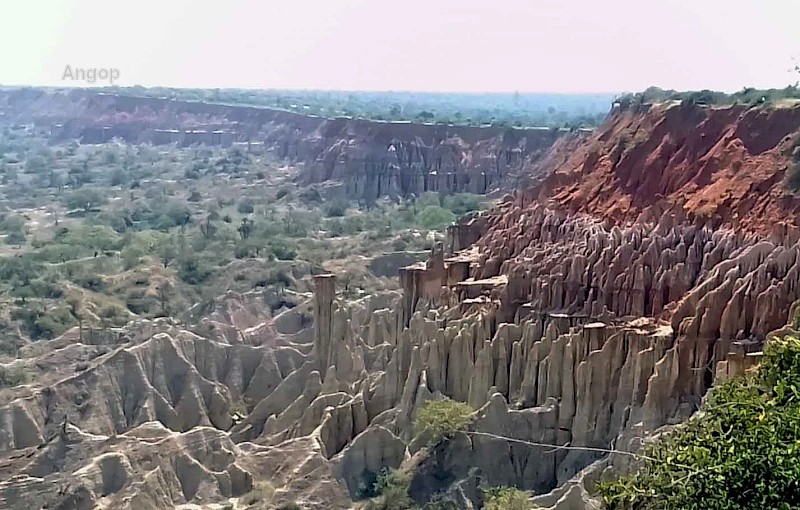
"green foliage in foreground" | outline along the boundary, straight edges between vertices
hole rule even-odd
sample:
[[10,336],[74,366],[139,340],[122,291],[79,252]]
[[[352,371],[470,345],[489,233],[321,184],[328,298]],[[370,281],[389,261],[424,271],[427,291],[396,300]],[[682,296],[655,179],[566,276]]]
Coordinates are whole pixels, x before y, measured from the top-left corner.
[[763,359],[757,373],[742,380],[729,382],[713,390],[700,413],[686,424],[663,437],[646,449],[644,461],[638,473],[612,482],[599,484],[599,491],[609,509],[640,510],[745,510],[790,509],[800,507],[800,339],[789,337],[773,340],[766,346]]
[[[448,500],[441,494],[434,495],[431,500],[420,506],[414,503],[408,492],[412,476],[400,470],[388,470],[380,475],[375,485],[375,496],[366,503],[365,510],[458,510],[459,508],[454,502]],[[531,510],[535,508],[527,493],[513,487],[490,487],[482,488],[484,499],[484,510]]]
[[484,497],[484,510],[530,510],[535,508],[528,493],[513,487],[490,487],[482,489]]
[[408,493],[410,482],[410,475],[396,470],[391,470],[383,473],[378,477],[374,490],[376,497],[372,498],[365,506],[365,510],[409,510],[417,508]]
[[459,432],[465,431],[471,422],[473,409],[469,405],[445,398],[444,399],[432,400],[428,402],[419,409],[414,424],[415,433],[430,445],[434,444],[443,439],[451,437]]

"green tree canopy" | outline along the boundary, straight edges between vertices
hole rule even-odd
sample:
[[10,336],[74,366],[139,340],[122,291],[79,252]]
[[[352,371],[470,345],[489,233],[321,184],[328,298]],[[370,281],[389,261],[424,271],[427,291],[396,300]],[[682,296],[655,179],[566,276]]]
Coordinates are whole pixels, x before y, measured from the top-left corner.
[[65,205],[70,209],[82,209],[87,212],[104,204],[106,200],[104,195],[98,190],[86,188],[82,188],[65,195],[64,200]]
[[699,413],[687,423],[678,427],[644,450],[645,458],[637,473],[598,487],[609,509],[630,510],[767,510],[800,508],[800,340],[793,337],[773,339],[765,348],[764,357],[757,372],[743,379],[726,383],[714,389]]

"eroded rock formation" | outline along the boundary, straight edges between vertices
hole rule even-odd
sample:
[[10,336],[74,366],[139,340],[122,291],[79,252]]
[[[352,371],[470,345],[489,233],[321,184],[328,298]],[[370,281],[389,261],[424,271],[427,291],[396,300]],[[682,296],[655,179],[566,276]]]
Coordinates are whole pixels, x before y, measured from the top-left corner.
[[0,90],[0,111],[8,121],[35,122],[51,131],[56,140],[79,139],[86,143],[104,143],[116,137],[132,143],[229,145],[235,141],[255,142],[271,150],[279,157],[303,165],[299,181],[305,185],[330,181],[342,183],[347,197],[370,202],[382,196],[397,197],[426,192],[461,192],[484,193],[503,187],[513,187],[517,177],[526,172],[560,136],[583,137],[586,133],[572,134],[556,129],[453,126],[399,122],[385,122],[346,118],[329,119],[261,108],[111,95],[82,90],[48,92],[43,90]]
[[[186,503],[228,502],[265,480],[279,486],[278,500],[296,500],[305,508],[346,508],[367,492],[381,469],[413,466],[412,497],[421,502],[438,493],[463,505],[480,503],[479,484],[513,485],[539,493],[536,502],[551,509],[598,508],[586,489],[609,469],[625,469],[631,458],[606,454],[606,450],[635,451],[649,434],[687,419],[716,380],[737,376],[757,362],[761,347],[770,334],[781,334],[800,294],[800,234],[783,222],[766,233],[751,214],[750,230],[736,230],[686,207],[671,190],[668,200],[632,208],[621,217],[593,210],[596,201],[570,212],[543,204],[543,197],[569,209],[568,190],[580,194],[581,184],[562,180],[546,184],[552,192],[509,194],[492,210],[466,218],[451,229],[448,244],[435,246],[427,261],[400,269],[401,293],[388,292],[349,302],[339,297],[333,275],[315,275],[313,298],[273,317],[257,300],[230,293],[219,300],[217,308],[190,328],[165,320],[132,324],[103,339],[105,350],[72,334],[37,348],[37,355],[58,372],[39,386],[20,387],[0,408],[0,501],[7,508],[112,506],[117,508],[170,507]],[[476,411],[469,432],[433,446],[424,456],[412,428],[417,411],[425,402],[444,396],[467,403]],[[361,172],[371,157],[348,145],[320,144],[314,150],[287,144],[285,157],[296,157],[306,149],[321,166],[307,168],[310,181],[338,177],[369,196],[376,189]],[[691,144],[667,150],[673,123],[687,115],[704,125],[718,114],[683,109],[669,111],[645,131],[660,149],[651,152],[677,163]],[[394,148],[397,165],[415,169],[413,153],[424,159],[433,156],[414,144],[401,145],[375,134],[383,150]],[[633,150],[598,156],[589,160],[615,173],[636,168]],[[736,131],[750,153],[768,154],[786,133],[754,135]],[[403,189],[403,174],[380,164],[373,176],[394,176],[379,186]],[[327,133],[319,139],[339,139],[353,127],[344,121]],[[442,149],[441,166],[454,170],[455,151]],[[756,114],[733,109],[727,114],[743,122]],[[703,155],[724,141],[703,141]],[[658,179],[671,187],[673,174]],[[640,183],[632,172],[627,183]]]

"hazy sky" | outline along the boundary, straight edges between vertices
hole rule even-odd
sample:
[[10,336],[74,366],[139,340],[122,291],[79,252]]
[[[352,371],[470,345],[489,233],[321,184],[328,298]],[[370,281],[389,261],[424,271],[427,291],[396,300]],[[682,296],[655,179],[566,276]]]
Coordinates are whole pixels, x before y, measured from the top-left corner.
[[746,86],[778,88],[797,81],[800,75],[791,73],[792,56],[800,55],[800,0],[424,0],[212,0],[0,0],[0,84],[87,85],[61,80],[66,64],[76,68],[117,68],[120,73],[119,85],[195,87],[293,88],[380,90],[568,92],[596,91],[601,92],[636,91],[651,85],[685,90],[707,88],[734,91]]

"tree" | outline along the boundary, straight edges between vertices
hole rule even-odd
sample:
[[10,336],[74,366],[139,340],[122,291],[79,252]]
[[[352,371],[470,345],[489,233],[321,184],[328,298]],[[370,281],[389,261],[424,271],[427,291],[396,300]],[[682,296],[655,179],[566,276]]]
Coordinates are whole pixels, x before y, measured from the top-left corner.
[[67,194],[64,199],[65,205],[70,209],[83,209],[85,213],[100,206],[105,203],[105,197],[98,190],[90,189],[79,189]]
[[162,316],[167,317],[170,315],[170,302],[174,293],[174,290],[172,285],[169,281],[165,281],[159,285],[157,289],[157,295],[161,310]]
[[33,155],[27,159],[26,164],[26,169],[28,173],[40,173],[45,171],[48,165],[47,159],[41,155]]
[[241,239],[245,241],[249,238],[252,233],[254,227],[252,222],[247,217],[242,218],[240,226],[237,229],[240,235]]
[[12,245],[16,245],[20,246],[26,243],[26,237],[23,231],[21,230],[14,230],[8,233],[6,239],[6,243]]
[[244,199],[238,203],[237,209],[240,214],[252,214],[254,211],[254,206],[252,202],[248,199]]
[[431,112],[423,110],[417,115],[417,119],[423,122],[427,122],[431,121],[434,117],[434,114]]
[[82,331],[83,333],[83,305],[79,295],[73,295],[68,298],[67,302],[69,306],[69,310],[70,314],[74,319],[78,321],[79,329],[79,341],[82,342],[83,338]]
[[414,432],[430,445],[434,444],[444,439],[453,437],[456,433],[466,431],[472,420],[472,414],[473,410],[469,405],[446,398],[429,401],[419,409],[414,424]]
[[457,219],[454,213],[451,211],[438,206],[426,206],[419,214],[417,218],[418,223],[424,228],[428,230],[443,230]]
[[765,345],[763,358],[757,372],[714,388],[698,414],[646,448],[638,472],[614,481],[599,484],[599,491],[609,509],[626,510],[660,510],[699,509],[744,510],[788,509],[800,507],[800,340],[793,337],[773,338]]
[[116,167],[112,173],[110,179],[110,186],[120,186],[125,185],[128,181],[128,174],[124,169],[120,167]]
[[28,298],[34,297],[34,293],[31,287],[29,282],[25,282],[15,278],[12,284],[12,289],[11,293],[16,297],[20,298],[21,303],[24,307]]
[[217,227],[213,224],[212,219],[212,214],[209,214],[206,219],[204,223],[200,225],[200,229],[203,236],[206,240],[212,240],[217,231]]
[[160,252],[160,256],[161,262],[164,268],[167,268],[171,261],[174,260],[177,254],[177,250],[172,242],[165,242],[161,247]]

